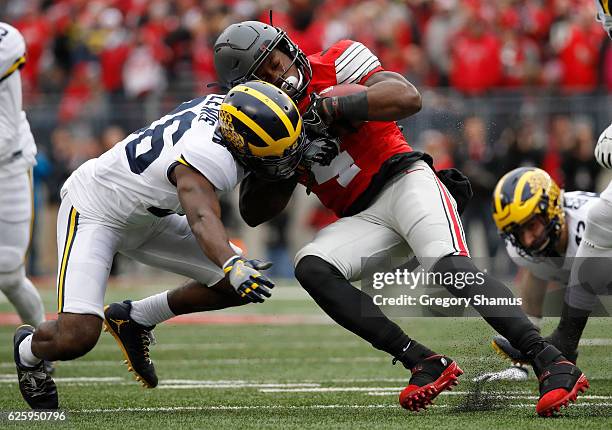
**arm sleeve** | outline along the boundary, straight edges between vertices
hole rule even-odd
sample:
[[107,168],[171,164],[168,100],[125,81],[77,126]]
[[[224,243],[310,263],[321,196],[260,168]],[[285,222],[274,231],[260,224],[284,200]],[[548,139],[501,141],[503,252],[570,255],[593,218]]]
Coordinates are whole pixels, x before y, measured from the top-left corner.
[[335,60],[335,67],[337,84],[344,84],[357,83],[361,84],[374,73],[383,70],[379,60],[366,46],[359,42],[353,41],[346,41],[347,46],[344,50]]
[[244,177],[244,173],[242,168],[234,159],[228,150],[221,145],[210,140],[196,139],[195,134],[187,137],[188,139],[182,149],[181,153],[177,155],[176,161],[197,171],[205,177],[214,185],[216,189],[222,192],[227,192],[233,190]]

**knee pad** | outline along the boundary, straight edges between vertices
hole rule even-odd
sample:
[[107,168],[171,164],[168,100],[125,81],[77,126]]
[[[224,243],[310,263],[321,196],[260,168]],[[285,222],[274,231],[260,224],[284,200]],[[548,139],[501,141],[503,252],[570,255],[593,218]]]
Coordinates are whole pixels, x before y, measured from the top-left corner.
[[5,291],[18,287],[25,276],[25,270],[23,264],[23,260],[20,253],[15,248],[9,247],[0,247],[0,290]]
[[0,273],[5,273],[12,272],[18,269],[23,265],[24,261],[24,253],[19,249],[15,247],[4,246],[0,246]]

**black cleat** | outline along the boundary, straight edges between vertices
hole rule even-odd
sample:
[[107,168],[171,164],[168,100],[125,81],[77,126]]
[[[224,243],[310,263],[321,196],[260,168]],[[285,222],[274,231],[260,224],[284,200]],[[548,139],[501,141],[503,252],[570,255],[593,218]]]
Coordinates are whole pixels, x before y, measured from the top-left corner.
[[29,325],[21,325],[15,332],[13,340],[14,346],[14,359],[16,367],[20,391],[24,399],[32,409],[58,409],[58,396],[55,383],[46,370],[44,361],[33,367],[28,367],[21,364],[19,356],[19,346],[23,339],[34,332],[34,328]]
[[[496,353],[502,357],[511,360],[513,364],[520,365],[526,365],[531,364],[531,360],[519,350],[513,347],[509,341],[504,337],[500,335],[496,335],[493,339],[491,344]],[[571,362],[576,363],[578,352],[579,351],[576,350],[572,351],[562,351],[565,357]],[[561,349],[555,339],[550,336],[543,339],[557,348]]]
[[422,409],[426,409],[441,392],[448,390],[452,390],[458,383],[458,377],[464,373],[453,360],[448,357],[440,355],[434,355],[423,360],[411,369],[412,376],[407,387],[403,389],[399,396],[399,401],[401,406],[406,409],[417,412]]
[[141,325],[131,319],[130,315],[131,305],[131,301],[127,300],[121,303],[113,303],[105,307],[104,331],[108,332],[114,337],[122,351],[125,359],[124,362],[128,367],[128,371],[134,372],[136,381],[142,382],[144,388],[153,388],[157,386],[158,380],[153,363],[149,356],[149,348],[153,339],[152,331],[155,326],[147,327]]
[[547,417],[554,416],[559,412],[561,407],[567,407],[571,401],[573,404],[577,399],[578,395],[585,392],[589,387],[589,382],[586,377],[579,368],[565,358],[558,349],[551,345],[548,345],[533,359],[533,367],[539,381],[540,398],[536,406],[536,411],[540,416]]

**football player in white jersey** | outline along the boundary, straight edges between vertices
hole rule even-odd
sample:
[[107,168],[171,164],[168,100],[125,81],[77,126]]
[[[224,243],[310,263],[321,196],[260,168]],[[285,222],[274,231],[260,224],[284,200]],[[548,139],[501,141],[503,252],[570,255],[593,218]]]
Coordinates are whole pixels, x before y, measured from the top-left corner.
[[[587,232],[591,227],[590,216],[602,199],[598,194],[578,191],[564,193],[546,172],[538,168],[526,167],[512,170],[501,178],[495,189],[493,197],[493,217],[499,231],[506,240],[507,250],[512,260],[519,266],[527,270],[518,288],[522,299],[522,307],[535,325],[541,326],[545,299],[548,283],[552,281],[568,287],[559,327],[547,340],[561,350],[566,358],[574,362],[577,358],[577,345],[586,321],[581,326],[578,335],[574,333],[577,327],[574,320],[576,312],[571,293],[576,290],[575,269],[584,261],[579,250],[591,239]],[[527,363],[528,359],[511,345],[504,337],[496,336],[492,343],[493,348],[501,355],[517,363]],[[517,366],[501,372],[482,375],[482,379],[527,379],[527,369]],[[593,277],[585,277],[583,272],[580,276],[582,284],[592,283]],[[599,265],[603,262],[598,259],[591,262]],[[608,228],[608,236],[612,238],[612,229]],[[578,295],[578,300],[584,300],[585,295]],[[590,292],[587,297],[595,297]]]
[[[578,344],[589,317],[597,302],[596,298],[597,294],[610,294],[608,273],[612,260],[612,181],[599,197],[583,192],[577,201],[582,203],[576,208],[564,204],[564,210],[568,215],[569,222],[561,228],[566,235],[567,249],[558,244],[564,252],[565,262],[561,270],[547,269],[544,262],[533,265],[521,288],[527,313],[531,314],[534,322],[539,322],[545,293],[545,280],[556,280],[568,285],[561,317],[558,326],[548,339],[568,357],[576,361]],[[612,124],[600,134],[593,156],[603,168],[612,169]],[[598,11],[597,18],[608,35],[612,40],[612,13],[609,0],[595,0]],[[496,337],[493,342],[493,347],[501,354],[518,363],[524,362],[526,358],[501,337]],[[503,377],[518,378],[526,378],[526,371],[516,368],[505,372]],[[575,232],[570,224],[572,219],[579,219],[574,227],[581,230]],[[576,193],[567,193],[565,198],[572,200],[576,198]],[[497,227],[502,229],[506,226],[501,220]],[[499,378],[500,373],[486,376]],[[567,238],[573,231],[574,239]],[[537,223],[530,226],[537,229]],[[497,194],[494,198],[497,203]]]
[[[93,348],[98,339],[104,319],[103,300],[113,256],[118,252],[144,263],[189,277],[193,281],[172,291],[167,291],[139,302],[125,302],[115,309],[116,316],[107,318],[107,326],[118,341],[127,359],[131,357],[129,351],[135,347],[148,349],[151,326],[176,314],[217,309],[266,300],[274,284],[259,272],[270,264],[243,258],[239,249],[230,243],[221,220],[217,193],[229,192],[244,178],[245,172],[215,133],[220,108],[225,100],[223,95],[208,95],[182,104],[149,126],[136,131],[98,158],[86,162],[73,173],[62,188],[57,231],[58,257],[58,320],[46,322],[37,327],[21,326],[14,335],[14,354],[22,395],[31,408],[58,408],[58,395],[53,381],[41,365],[41,360],[71,360],[83,355]],[[253,116],[277,115],[277,123],[285,125],[284,130],[278,130],[261,145],[265,155],[254,161],[264,162],[271,157],[284,162],[285,170],[273,170],[272,174],[292,174],[305,143],[300,116],[294,104],[286,94],[269,84],[254,82],[240,86],[246,91],[257,91],[266,101],[243,114],[247,119]],[[128,363],[145,386],[154,387],[157,383],[152,362],[144,355],[140,361]]]
[[0,233],[0,289],[15,307],[24,323],[38,325],[44,321],[44,308],[37,290],[26,276],[24,262],[30,241],[33,218],[32,183],[32,168],[35,164],[36,147],[25,112],[22,109],[22,88],[20,72],[26,61],[26,48],[24,39],[17,29],[0,21]]

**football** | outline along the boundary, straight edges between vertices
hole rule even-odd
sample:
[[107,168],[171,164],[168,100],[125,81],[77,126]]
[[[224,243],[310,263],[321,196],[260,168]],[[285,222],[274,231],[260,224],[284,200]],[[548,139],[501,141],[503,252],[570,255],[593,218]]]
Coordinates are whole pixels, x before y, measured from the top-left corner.
[[[340,84],[332,86],[326,88],[320,92],[320,97],[339,97],[359,93],[367,90],[366,86],[358,84]],[[340,136],[356,132],[359,127],[363,125],[364,121],[345,121],[339,121],[332,126],[331,128],[334,133]]]

